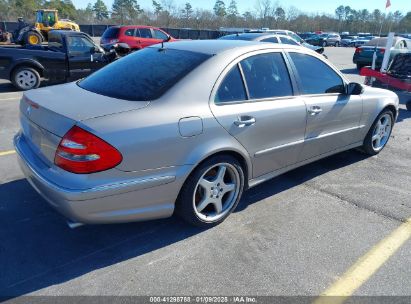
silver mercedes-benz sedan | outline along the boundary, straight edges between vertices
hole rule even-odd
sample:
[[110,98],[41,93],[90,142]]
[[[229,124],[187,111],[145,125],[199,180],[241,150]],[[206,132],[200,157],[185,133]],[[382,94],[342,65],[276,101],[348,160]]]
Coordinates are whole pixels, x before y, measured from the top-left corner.
[[26,92],[20,103],[21,130],[14,139],[22,170],[30,183],[52,206],[68,218],[72,225],[125,222],[163,218],[177,214],[190,223],[198,226],[207,227],[221,223],[236,207],[244,190],[295,168],[342,151],[359,147],[365,152],[372,155],[378,154],[387,144],[398,113],[399,104],[398,97],[392,92],[351,83],[321,55],[301,47],[250,42],[220,40],[216,41],[181,41],[150,47],[115,62],[79,82],[44,88]]

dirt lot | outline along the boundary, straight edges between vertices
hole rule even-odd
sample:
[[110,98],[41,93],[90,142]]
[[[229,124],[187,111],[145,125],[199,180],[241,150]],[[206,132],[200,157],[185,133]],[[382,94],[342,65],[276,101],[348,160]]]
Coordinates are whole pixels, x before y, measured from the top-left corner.
[[[13,151],[12,138],[18,129],[18,103],[21,93],[13,92],[12,86],[3,81],[0,89],[0,296],[43,295],[304,295],[320,295],[352,267],[360,274],[359,284],[350,291],[357,295],[411,295],[411,241],[399,238],[395,230],[411,217],[411,114],[403,105],[389,145],[378,157],[367,157],[356,151],[345,152],[293,171],[263,184],[247,192],[237,210],[222,225],[206,231],[194,229],[174,218],[160,221],[104,226],[86,226],[73,230],[68,228],[63,218],[54,212],[23,178]],[[353,49],[327,48],[329,59],[354,81],[363,82],[351,61]],[[368,267],[359,267],[363,258],[372,259]],[[396,241],[399,249],[395,251],[392,243],[386,244],[387,238]],[[376,250],[374,255],[369,253],[372,248]]]

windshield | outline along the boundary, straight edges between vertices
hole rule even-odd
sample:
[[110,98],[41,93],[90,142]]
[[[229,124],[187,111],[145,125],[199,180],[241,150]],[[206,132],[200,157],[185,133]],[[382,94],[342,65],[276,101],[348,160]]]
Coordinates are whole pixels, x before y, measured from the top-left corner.
[[116,27],[111,27],[107,29],[103,34],[102,38],[117,38],[119,33],[120,28]]
[[212,56],[210,55],[187,51],[169,49],[161,50],[158,48],[145,48],[110,64],[79,82],[78,85],[85,90],[109,97],[134,101],[148,101],[156,99],[160,97],[180,80],[206,60]]

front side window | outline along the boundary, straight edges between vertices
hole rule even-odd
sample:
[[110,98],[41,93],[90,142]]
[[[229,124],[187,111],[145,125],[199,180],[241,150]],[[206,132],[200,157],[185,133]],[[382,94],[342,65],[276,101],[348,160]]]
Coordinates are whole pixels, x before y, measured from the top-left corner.
[[275,43],[279,43],[277,38],[275,37],[272,37],[264,39],[263,38],[262,42],[268,42]]
[[250,99],[258,99],[291,96],[293,95],[292,87],[288,71],[281,53],[270,53],[266,54],[256,55],[242,61],[241,64],[247,85]]
[[72,36],[67,38],[68,48],[69,55],[76,56],[90,54],[90,50],[96,46],[90,41],[87,38],[79,36]]
[[297,42],[290,38],[286,37],[282,37],[280,38],[282,43],[285,44],[294,45],[298,46],[299,44]]
[[157,30],[153,30],[154,32],[154,38],[157,39],[165,40],[169,37],[166,34],[161,31]]
[[215,103],[223,103],[237,101],[243,101],[247,99],[244,85],[240,71],[238,65],[235,65],[225,77],[218,90],[215,99]]
[[301,82],[302,90],[302,94],[315,94],[338,93],[344,93],[344,83],[341,77],[330,67],[325,63],[319,59],[309,55],[300,53],[291,52],[290,55],[295,66]]

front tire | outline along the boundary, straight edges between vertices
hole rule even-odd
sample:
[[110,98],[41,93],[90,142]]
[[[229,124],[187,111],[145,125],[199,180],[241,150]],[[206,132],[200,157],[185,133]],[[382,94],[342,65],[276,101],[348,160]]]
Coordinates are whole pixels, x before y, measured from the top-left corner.
[[217,155],[200,164],[187,179],[183,186],[177,199],[175,213],[185,221],[192,225],[203,228],[209,228],[217,225],[223,222],[231,213],[236,207],[241,198],[244,187],[244,172],[240,163],[234,157],[227,155]]
[[371,127],[365,139],[363,144],[362,149],[365,153],[373,156],[379,154],[385,147],[389,140],[394,124],[394,116],[392,111],[388,110],[383,110],[385,111],[381,112]]
[[32,89],[35,89],[39,87],[41,82],[41,78],[38,72],[38,71],[33,68],[29,67],[20,67],[15,70],[12,74],[12,78],[11,80],[13,85],[18,89],[24,91]]
[[408,111],[411,111],[411,100],[406,103],[406,107]]
[[360,71],[364,66],[365,65],[361,64],[357,63],[356,66],[358,71]]
[[25,44],[28,45],[41,45],[42,43],[42,38],[40,34],[39,34],[35,32],[31,31],[27,33],[25,39]]
[[327,42],[325,40],[322,44],[323,47],[327,47]]
[[335,45],[335,47],[339,47],[340,46],[339,42],[336,42]]

